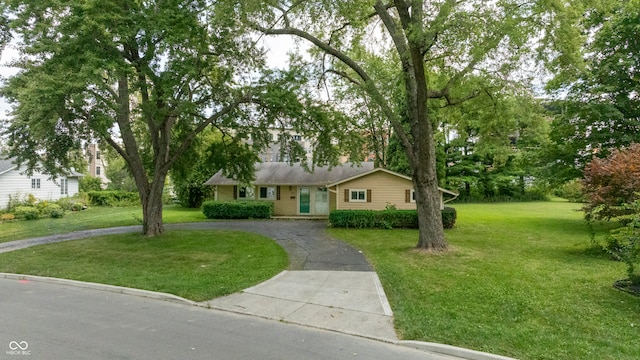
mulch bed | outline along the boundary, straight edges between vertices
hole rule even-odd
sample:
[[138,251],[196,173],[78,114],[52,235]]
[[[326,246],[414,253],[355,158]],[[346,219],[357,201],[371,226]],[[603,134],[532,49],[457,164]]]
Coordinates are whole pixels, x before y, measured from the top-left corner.
[[640,284],[632,284],[630,280],[626,279],[622,280],[619,280],[615,282],[613,286],[617,289],[624,291],[633,295],[636,296],[640,297]]

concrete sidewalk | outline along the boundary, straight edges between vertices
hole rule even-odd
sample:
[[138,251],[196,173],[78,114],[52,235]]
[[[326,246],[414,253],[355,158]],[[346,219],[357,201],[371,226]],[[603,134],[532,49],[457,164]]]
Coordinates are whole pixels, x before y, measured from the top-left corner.
[[390,342],[398,341],[393,325],[392,312],[383,289],[375,272],[307,271],[284,271],[272,279],[235,294],[205,302],[200,305],[213,308],[329,330]]

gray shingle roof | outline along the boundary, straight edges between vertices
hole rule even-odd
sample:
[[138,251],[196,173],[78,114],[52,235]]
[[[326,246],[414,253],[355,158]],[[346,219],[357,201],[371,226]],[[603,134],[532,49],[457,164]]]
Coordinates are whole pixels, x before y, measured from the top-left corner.
[[[330,169],[326,166],[316,166],[312,173],[306,172],[302,166],[295,164],[292,166],[285,162],[269,162],[267,163],[257,163],[256,168],[254,185],[328,185],[349,178],[372,171],[374,168],[372,162],[365,162],[355,165],[347,163],[336,166]],[[222,171],[219,171],[207,181],[204,185],[239,185],[238,181],[222,175]]]
[[0,158],[0,174],[1,174],[12,169],[16,167],[15,163],[14,165],[11,159],[8,159]]

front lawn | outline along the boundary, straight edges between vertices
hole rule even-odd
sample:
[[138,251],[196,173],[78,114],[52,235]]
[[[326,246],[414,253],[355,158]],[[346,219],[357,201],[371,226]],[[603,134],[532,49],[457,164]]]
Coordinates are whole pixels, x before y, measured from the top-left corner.
[[[140,225],[142,220],[142,213],[141,206],[135,207],[90,207],[86,210],[74,212],[67,212],[62,219],[44,218],[36,220],[13,220],[0,223],[0,243],[5,242],[49,235],[69,233],[75,231],[111,227],[134,225]],[[200,209],[189,209],[174,205],[163,207],[163,222],[168,223],[208,221]]]
[[417,232],[413,230],[363,230],[331,229],[329,234],[346,241],[363,250],[378,272],[394,312],[396,329],[402,339],[444,343],[524,359],[637,359],[640,349],[640,299],[614,289],[612,285],[614,281],[625,277],[625,266],[588,251],[590,246],[589,229],[583,221],[581,213],[574,211],[579,205],[562,202],[503,204],[466,204],[454,205],[458,212],[456,228],[445,232],[452,250],[444,254],[427,254],[413,250],[417,240]]
[[115,285],[169,293],[196,301],[202,301],[236,292],[271,278],[287,267],[288,259],[286,252],[273,240],[260,235],[234,231],[174,230],[153,238],[148,238],[140,234],[129,234],[94,237],[88,239],[36,246],[0,255],[0,272],[36,275]]

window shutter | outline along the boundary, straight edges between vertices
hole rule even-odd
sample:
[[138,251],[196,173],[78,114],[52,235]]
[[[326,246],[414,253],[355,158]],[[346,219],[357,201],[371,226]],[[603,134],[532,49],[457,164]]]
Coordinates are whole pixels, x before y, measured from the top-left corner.
[[233,186],[233,199],[236,200],[237,198],[238,190],[238,186]]
[[373,202],[372,201],[372,194],[371,196],[372,192],[371,189],[367,189],[366,193],[367,199],[366,201],[369,203]]
[[281,188],[282,187],[278,186],[276,188],[276,200],[280,200],[281,198]]
[[344,202],[349,202],[350,200],[349,195],[350,197],[349,189],[345,189],[344,192]]
[[410,189],[406,189],[405,192],[405,203],[410,203],[411,201],[411,191]]

